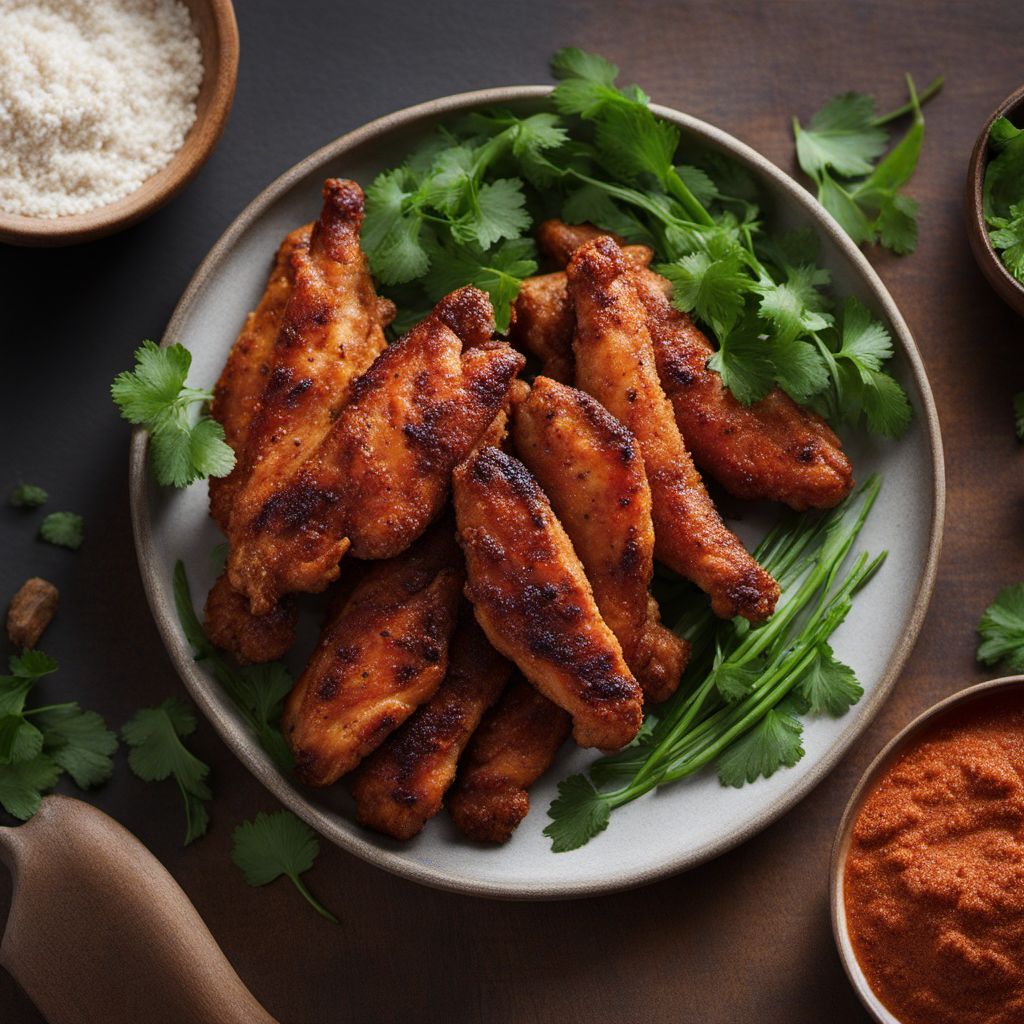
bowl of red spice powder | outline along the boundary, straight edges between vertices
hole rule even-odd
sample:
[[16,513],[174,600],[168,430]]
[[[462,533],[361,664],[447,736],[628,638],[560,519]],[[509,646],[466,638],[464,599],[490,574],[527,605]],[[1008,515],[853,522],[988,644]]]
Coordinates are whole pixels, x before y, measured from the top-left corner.
[[880,1024],[1014,1024],[1024,1021],[1024,675],[981,683],[945,699],[910,723],[877,756],[854,791],[840,825],[831,861],[831,904],[833,931],[845,970],[867,1009]]

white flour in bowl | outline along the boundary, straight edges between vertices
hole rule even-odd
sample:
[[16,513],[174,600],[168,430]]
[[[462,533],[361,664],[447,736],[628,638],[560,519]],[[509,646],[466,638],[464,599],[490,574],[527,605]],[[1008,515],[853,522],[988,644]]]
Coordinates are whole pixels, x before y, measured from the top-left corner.
[[0,0],[0,212],[50,218],[87,212],[128,195],[169,162],[181,146],[196,117],[195,103],[203,73],[200,45],[186,7],[178,0]]

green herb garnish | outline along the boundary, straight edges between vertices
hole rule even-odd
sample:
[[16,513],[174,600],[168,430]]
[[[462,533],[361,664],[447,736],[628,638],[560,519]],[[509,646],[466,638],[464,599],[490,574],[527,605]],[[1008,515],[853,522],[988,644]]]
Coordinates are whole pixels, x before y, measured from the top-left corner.
[[263,886],[284,875],[288,877],[307,902],[322,916],[336,925],[339,920],[315,898],[299,877],[312,867],[319,852],[319,844],[314,832],[291,812],[284,810],[270,814],[260,812],[250,821],[245,821],[233,831],[232,860],[242,872],[246,882],[252,886]]
[[77,550],[81,547],[84,537],[84,520],[80,515],[69,512],[55,512],[46,516],[40,525],[40,538],[56,546],[62,546],[72,550]]
[[[811,402],[842,423],[866,419],[869,429],[895,436],[905,428],[911,410],[901,387],[883,370],[892,348],[860,358],[837,326],[828,272],[817,265],[817,239],[811,230],[787,234],[766,231],[755,181],[739,164],[682,140],[678,127],[656,117],[639,86],[618,87],[618,68],[601,57],[571,48],[556,52],[551,67],[559,82],[551,97],[552,109],[523,118],[501,108],[480,112],[443,126],[400,167],[384,171],[368,190],[363,242],[378,280],[402,310],[401,328],[421,316],[442,293],[470,281],[490,292],[503,331],[522,278],[537,270],[530,233],[541,218],[557,214],[571,223],[589,221],[626,239],[652,246],[659,260],[655,268],[673,282],[675,305],[699,319],[719,343],[710,365],[742,403],[758,401],[776,384],[801,403]],[[873,195],[894,178],[892,154],[874,170]]]
[[48,499],[48,493],[42,488],[31,484],[21,483],[9,494],[8,504],[14,507],[32,508],[42,506]]
[[123,417],[131,423],[144,426],[150,431],[151,461],[157,481],[162,485],[186,486],[196,480],[227,475],[235,465],[234,451],[226,443],[221,425],[205,415],[190,423],[189,412],[193,405],[211,400],[212,392],[186,386],[192,355],[179,343],[162,349],[147,339],[135,354],[135,370],[120,373],[112,384],[111,394]]
[[108,779],[113,771],[112,756],[117,746],[117,739],[97,713],[83,710],[74,702],[27,707],[28,698],[39,680],[57,671],[57,662],[40,651],[30,650],[9,659],[9,675],[0,676],[0,804],[12,816],[26,821],[38,810],[43,792],[52,788],[66,771],[81,789],[91,788]]
[[205,834],[210,819],[205,802],[213,797],[206,780],[210,768],[187,749],[182,740],[196,730],[196,719],[192,707],[180,699],[171,697],[155,708],[141,709],[122,729],[122,738],[130,748],[129,765],[137,776],[146,781],[161,781],[173,776],[183,797],[186,816],[186,832],[184,841],[186,845]]
[[[613,810],[653,790],[716,764],[722,785],[739,786],[796,764],[803,755],[801,715],[810,714],[842,715],[863,693],[851,669],[836,659],[828,640],[849,613],[854,595],[871,579],[886,557],[858,554],[845,572],[843,568],[877,496],[881,483],[874,477],[840,507],[824,515],[791,517],[770,532],[754,555],[779,582],[783,592],[775,615],[756,630],[743,620],[717,621],[701,598],[681,600],[684,609],[675,630],[692,642],[691,660],[677,694],[650,712],[642,734],[626,749],[596,761],[587,772],[559,783],[559,795],[548,810],[552,820],[545,830],[555,852],[575,849],[606,828]],[[663,571],[656,582],[663,607],[680,607],[673,588],[690,594],[690,588]]]
[[977,660],[986,665],[1004,664],[1014,672],[1024,672],[1024,584],[1015,584],[1000,591],[995,600],[983,613],[978,626],[978,632],[982,639],[977,650]]
[[983,209],[986,221],[990,228],[989,237],[1007,269],[1018,281],[1024,284],[1024,129],[1017,128],[1005,116],[994,121],[989,134],[989,145],[994,154],[986,166],[983,190]]
[[284,701],[293,686],[293,680],[285,667],[279,661],[240,667],[230,664],[209,640],[194,610],[184,564],[179,560],[175,565],[173,587],[176,608],[183,631],[194,651],[196,661],[207,661],[217,680],[240,711],[266,751],[282,771],[291,772],[293,758],[279,727]]
[[[818,199],[858,245],[878,243],[899,255],[914,251],[917,239],[917,202],[899,191],[912,177],[920,155],[924,134],[922,104],[939,92],[944,80],[938,77],[919,98],[911,75],[906,75],[909,102],[886,115],[877,116],[874,98],[853,91],[833,98],[811,118],[806,128],[794,117],[793,130],[799,167],[816,183]],[[909,113],[913,122],[898,143],[882,158],[889,142],[886,125]]]

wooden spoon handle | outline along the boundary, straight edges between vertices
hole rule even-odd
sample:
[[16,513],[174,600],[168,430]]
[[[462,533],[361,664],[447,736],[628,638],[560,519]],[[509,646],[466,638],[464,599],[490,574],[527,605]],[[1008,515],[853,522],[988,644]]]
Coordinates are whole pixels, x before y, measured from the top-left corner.
[[15,978],[51,1024],[108,1024],[112,1021],[145,1021],[149,1024],[275,1024],[238,977],[185,893],[157,860],[130,832],[92,806],[64,796],[50,795],[30,822],[15,828],[0,828],[0,857],[14,874],[14,892],[7,926],[0,948],[0,962]]

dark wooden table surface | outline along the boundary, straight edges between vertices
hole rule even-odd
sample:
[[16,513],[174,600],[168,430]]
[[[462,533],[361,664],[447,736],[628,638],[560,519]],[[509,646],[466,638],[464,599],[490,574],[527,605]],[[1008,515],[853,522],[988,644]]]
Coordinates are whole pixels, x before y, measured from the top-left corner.
[[[830,777],[794,810],[757,838],[705,867],[641,890],[579,902],[504,904],[436,892],[399,880],[326,845],[308,881],[344,919],[340,930],[314,916],[285,882],[257,891],[246,886],[227,856],[235,823],[276,804],[202,722],[195,748],[211,765],[215,798],[209,835],[188,849],[181,848],[182,812],[174,786],[142,784],[120,759],[114,780],[89,798],[135,831],[179,880],[254,993],[284,1022],[484,1021],[488,1022],[843,1022],[867,1020],[841,972],[828,925],[826,875],[829,849],[842,807],[868,760],[897,729],[936,699],[986,676],[973,660],[977,616],[999,587],[1023,578],[1021,454],[1011,428],[1010,395],[1024,386],[1022,323],[999,302],[971,261],[964,234],[962,185],[971,145],[989,110],[1021,81],[1024,8],[1008,0],[960,4],[865,0],[854,3],[445,3],[242,0],[238,7],[243,52],[237,102],[220,148],[187,192],[150,221],[112,239],[65,251],[0,250],[0,328],[3,338],[3,490],[24,477],[51,491],[51,507],[84,513],[87,541],[77,555],[36,542],[32,515],[0,509],[0,596],[5,602],[27,575],[42,574],[61,586],[62,609],[44,644],[63,664],[49,692],[81,699],[118,726],[137,709],[182,691],[146,610],[129,529],[126,482],[128,432],[106,399],[107,386],[141,338],[158,336],[197,262],[245,203],[273,177],[311,150],[371,117],[433,96],[496,84],[546,81],[550,51],[569,42],[605,53],[660,101],[718,124],[792,171],[791,114],[808,115],[826,98],[847,88],[875,92],[886,107],[901,102],[904,70],[923,83],[944,72],[946,91],[928,110],[927,139],[911,191],[922,203],[918,252],[904,259],[870,254],[917,337],[932,383],[943,427],[948,485],[947,527],[935,597],[911,661],[881,714]],[[9,978],[0,972],[0,1018],[11,1024],[41,1019]],[[0,872],[0,922],[9,900],[8,876]]]

